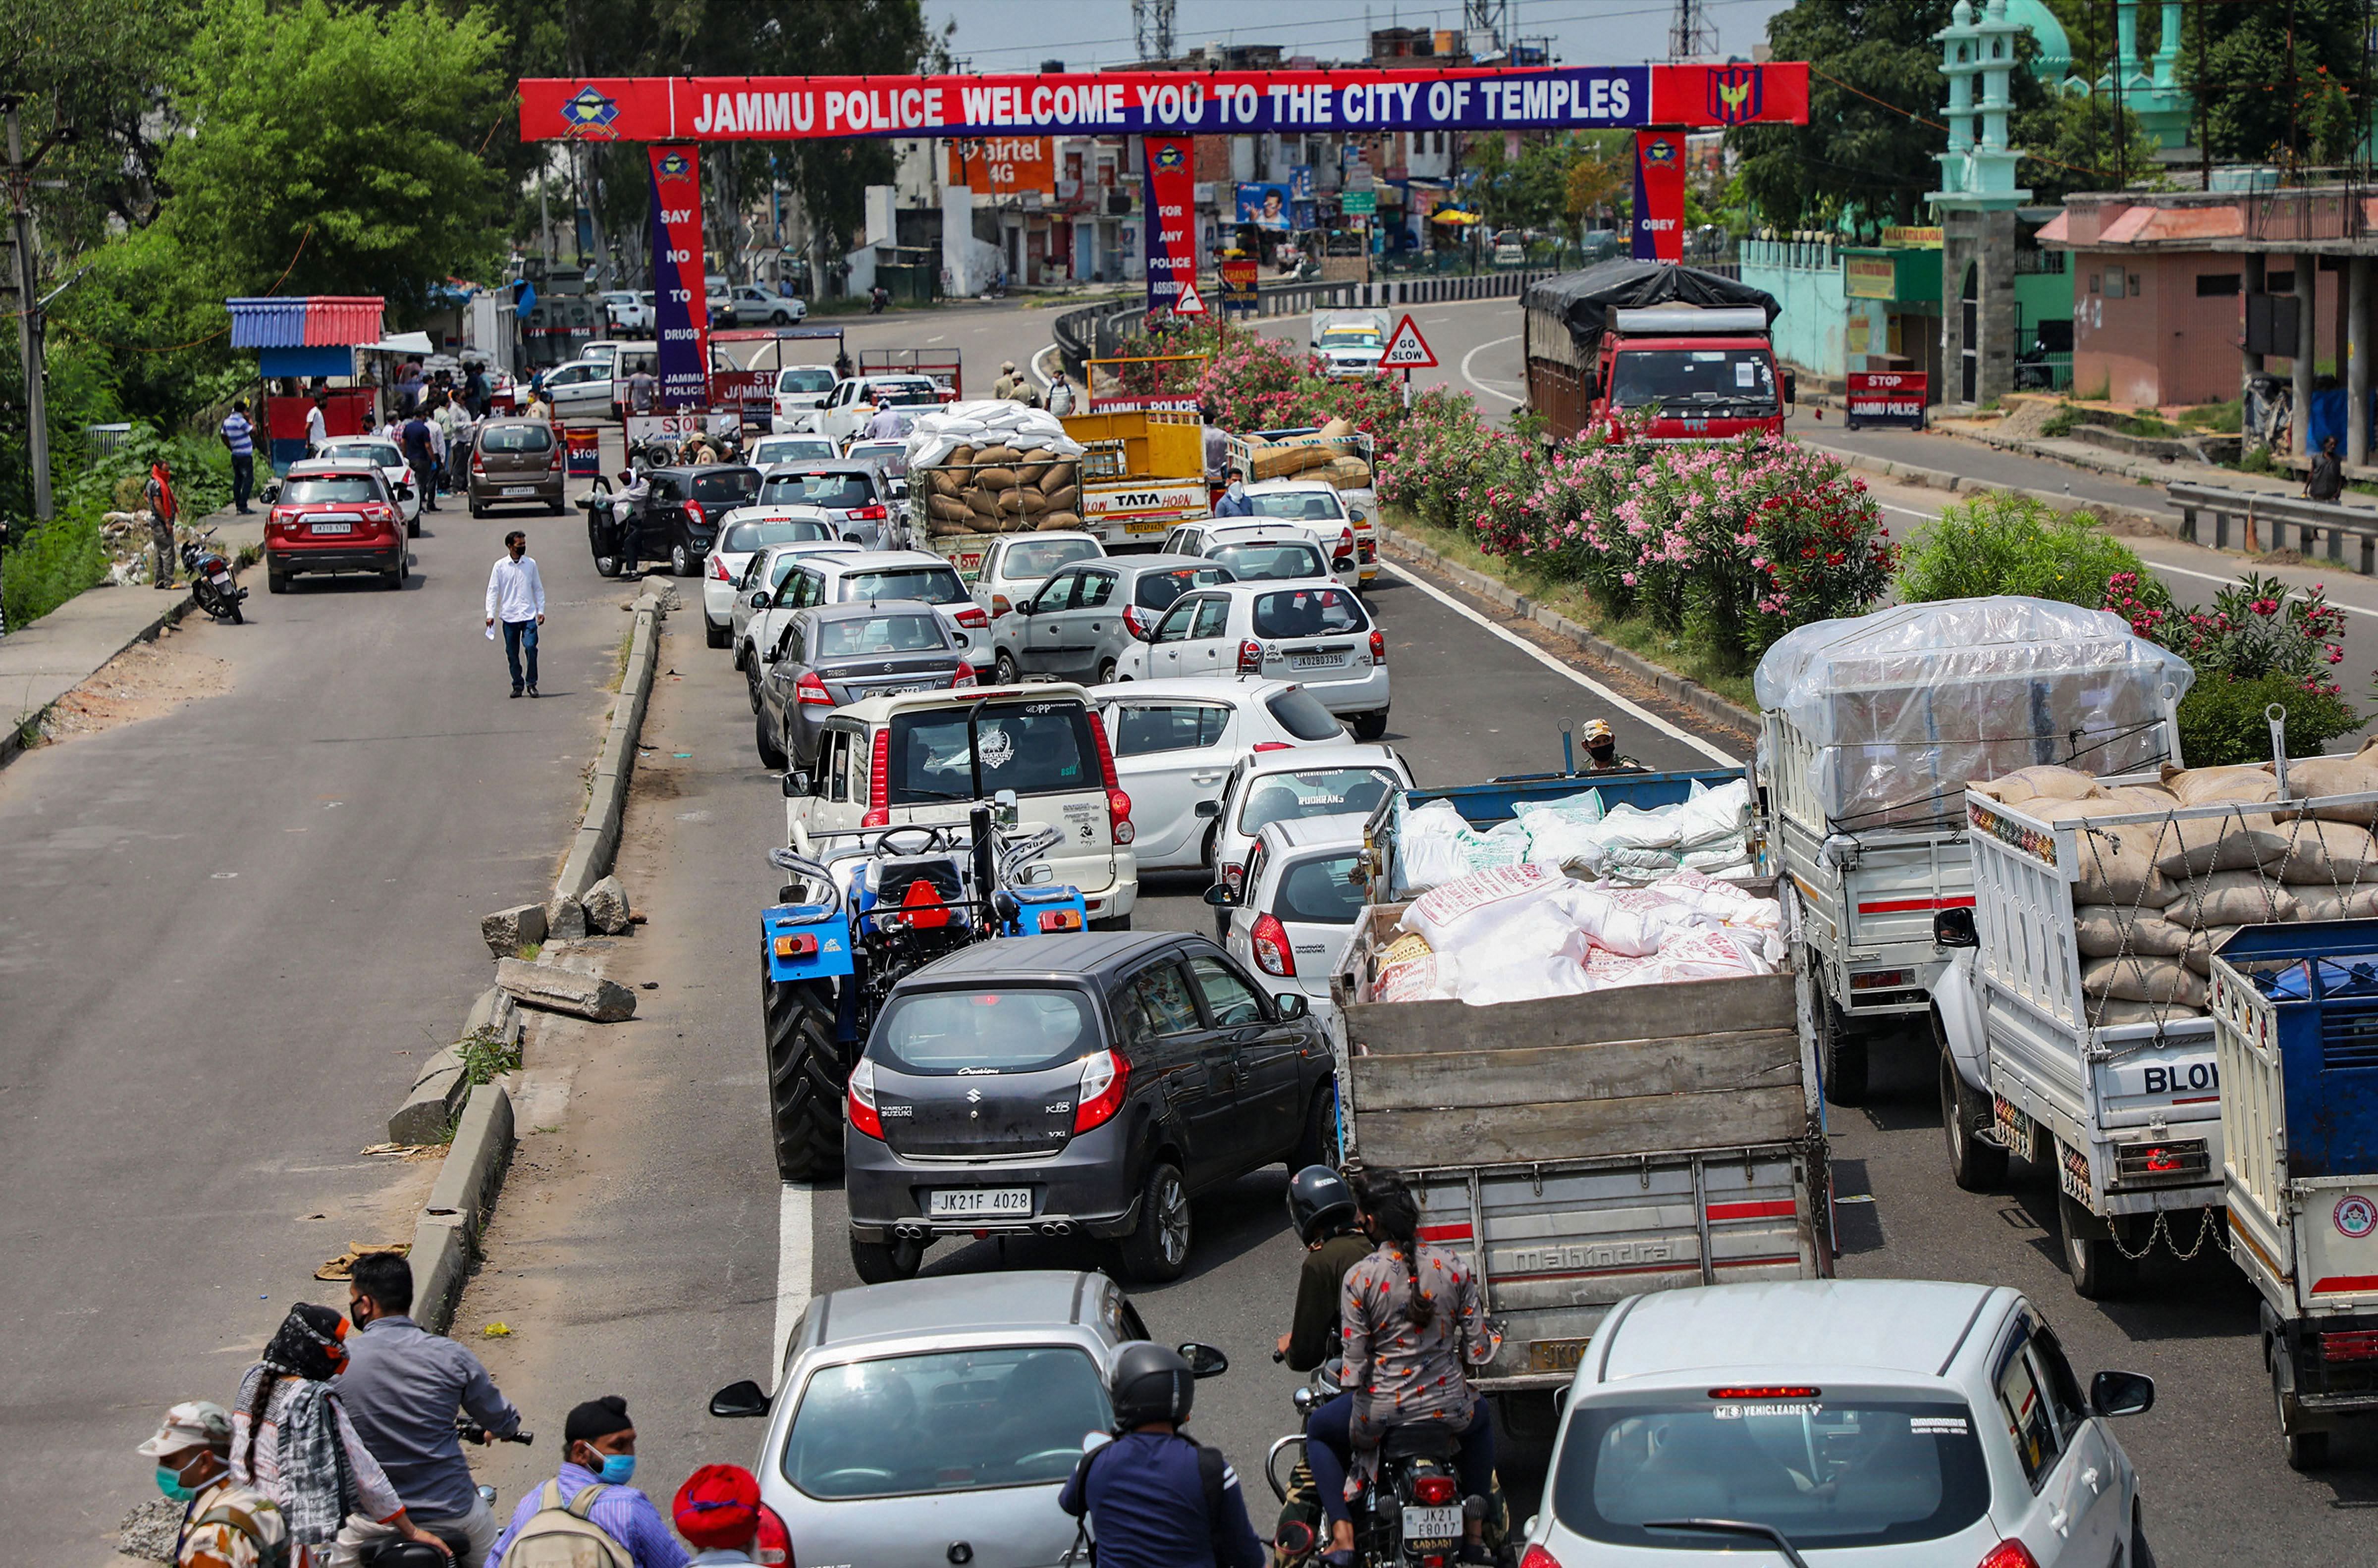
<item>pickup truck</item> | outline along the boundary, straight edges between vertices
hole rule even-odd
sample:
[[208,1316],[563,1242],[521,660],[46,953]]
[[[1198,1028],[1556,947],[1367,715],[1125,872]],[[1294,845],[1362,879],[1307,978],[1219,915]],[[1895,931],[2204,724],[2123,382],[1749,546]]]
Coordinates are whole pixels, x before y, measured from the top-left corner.
[[1736,782],[1739,772],[1567,774],[1389,795],[1365,829],[1374,902],[1364,908],[1331,985],[1337,1009],[1340,1135],[1346,1157],[1404,1171],[1423,1203],[1423,1236],[1470,1254],[1506,1339],[1479,1385],[1497,1396],[1565,1386],[1604,1313],[1629,1294],[1707,1284],[1820,1278],[1832,1273],[1829,1180],[1803,971],[1629,989],[1623,1007],[1582,1005],[1575,996],[1476,1007],[1454,1000],[1375,1001],[1380,955],[1407,905],[1395,887],[1394,835],[1404,811],[1443,798],[1481,830],[1510,817],[1518,801],[1567,798],[1588,787],[1646,808],[1684,799],[1693,785]]
[[1751,432],[1780,432],[1796,390],[1793,377],[1777,366],[1769,327],[1779,308],[1771,296],[1736,281],[1671,263],[1614,260],[1532,284],[1522,296],[1522,338],[1531,407],[1544,418],[1554,439],[1587,435],[1610,442],[1725,440]]
[[1376,375],[1391,324],[1386,312],[1368,309],[1315,310],[1311,317],[1311,351],[1322,363],[1325,374],[1333,378],[1358,379]]

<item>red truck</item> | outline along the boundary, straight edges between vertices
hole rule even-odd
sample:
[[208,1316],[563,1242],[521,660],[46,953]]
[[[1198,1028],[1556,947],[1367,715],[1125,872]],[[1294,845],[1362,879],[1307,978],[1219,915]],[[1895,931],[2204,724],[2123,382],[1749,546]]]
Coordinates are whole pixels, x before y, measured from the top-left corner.
[[1619,260],[1534,283],[1523,297],[1523,340],[1531,407],[1544,417],[1556,439],[1594,432],[1609,442],[1718,440],[1759,431],[1783,431],[1785,409],[1795,400],[1794,377],[1776,364],[1769,328],[1778,309],[1771,295],[1734,281],[1674,264]]

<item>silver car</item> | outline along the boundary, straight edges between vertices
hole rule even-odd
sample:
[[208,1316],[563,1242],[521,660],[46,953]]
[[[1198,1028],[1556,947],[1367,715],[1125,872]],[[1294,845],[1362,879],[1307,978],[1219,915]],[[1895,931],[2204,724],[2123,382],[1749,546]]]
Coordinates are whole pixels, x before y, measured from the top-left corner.
[[1170,605],[1188,592],[1234,581],[1227,567],[1195,557],[1157,554],[1095,558],[1057,569],[1034,594],[992,623],[993,684],[1011,685],[1028,673],[1103,684],[1112,680],[1124,652],[1150,634]]
[[[1075,1536],[1075,1523],[1056,1503],[1089,1438],[1112,1429],[1105,1382],[1115,1354],[1149,1334],[1123,1290],[1102,1275],[1016,1270],[840,1289],[812,1300],[792,1336],[774,1394],[749,1380],[718,1391],[709,1405],[714,1417],[766,1417],[768,1425],[753,1466],[764,1502],[780,1515],[804,1563],[979,1563],[984,1568],[1030,1568],[1060,1562]],[[1209,1346],[1181,1347],[1200,1378],[1226,1371],[1226,1358]]]

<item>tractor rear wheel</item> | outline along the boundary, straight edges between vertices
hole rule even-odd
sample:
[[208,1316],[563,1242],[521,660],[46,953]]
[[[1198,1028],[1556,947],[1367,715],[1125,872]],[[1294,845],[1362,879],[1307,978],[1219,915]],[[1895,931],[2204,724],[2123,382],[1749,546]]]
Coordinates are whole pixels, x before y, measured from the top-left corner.
[[843,1166],[843,1102],[849,1068],[835,1039],[835,1013],[831,988],[817,982],[775,982],[763,974],[763,1011],[774,1140],[780,1179],[804,1182],[839,1175]]

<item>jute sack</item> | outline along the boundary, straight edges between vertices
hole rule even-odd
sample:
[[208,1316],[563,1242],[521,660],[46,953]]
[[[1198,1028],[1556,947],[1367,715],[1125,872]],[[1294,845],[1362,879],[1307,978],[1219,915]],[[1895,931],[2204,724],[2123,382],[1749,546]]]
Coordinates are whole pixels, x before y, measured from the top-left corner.
[[2176,1004],[2158,1004],[2110,999],[2092,999],[2087,1003],[2086,1015],[2093,1028],[2137,1023],[2172,1023],[2204,1015],[2203,1010]]
[[[2289,761],[2289,796],[2300,799],[2378,792],[2378,757],[2367,744],[2360,753],[2350,757],[2317,757]],[[2308,815],[2323,820],[2355,824],[2368,830],[2378,820],[2378,801],[2316,808]]]
[[2232,870],[2172,883],[2163,916],[2167,922],[2192,929],[2294,920],[2300,916],[2300,903],[2291,892],[2276,882],[2266,884],[2258,870]]
[[2216,817],[2175,817],[2163,823],[2154,854],[2157,868],[2173,880],[2227,870],[2248,870],[2283,861],[2288,852],[2288,837],[2267,812],[2233,810]]
[[971,508],[962,499],[936,491],[926,497],[929,518],[933,521],[958,523],[967,521],[975,516]]
[[1039,521],[1038,526],[1040,531],[1068,530],[1078,529],[1082,526],[1082,520],[1075,512],[1060,510],[1048,512]]
[[2185,805],[2271,802],[2278,798],[2276,778],[2268,766],[2238,765],[2184,770],[2167,767],[2162,771],[2162,783]]
[[2281,880],[2294,885],[2351,887],[2378,884],[2378,843],[2366,829],[2341,821],[2306,816],[2282,824],[2278,830],[2289,840],[2288,853],[2278,868]]
[[1043,485],[1038,490],[1051,509],[1071,510],[1077,509],[1080,497],[1080,485],[1072,484],[1052,487]]
[[2214,928],[2192,934],[2190,944],[2181,956],[2184,964],[2192,972],[2209,980],[2211,961],[2214,953],[2240,928],[2231,926]]
[[2081,904],[2075,910],[2076,946],[2084,958],[2115,957],[2126,952],[2153,956],[2178,956],[2186,949],[2190,935],[2186,928],[2163,919],[2158,909],[2145,909],[2135,912],[2108,904]]
[[1075,483],[1076,478],[1076,465],[1068,460],[1051,462],[1038,483],[1044,492],[1053,496],[1063,488]]
[[961,486],[955,474],[936,469],[926,471],[931,489],[937,496],[955,498],[960,494]]
[[2156,869],[2153,850],[2157,831],[2155,824],[2134,824],[2078,833],[2075,839],[2079,866],[2073,894],[2076,904],[2108,904],[2127,908],[2160,910],[2167,900],[2164,880]]
[[2303,919],[2316,921],[2378,917],[2378,885],[2349,890],[2317,887],[2300,887],[2289,890],[2297,896]]
[[973,461],[979,464],[1013,464],[1024,455],[1015,448],[1006,445],[996,445],[979,449],[974,454]]
[[1001,466],[978,468],[975,473],[976,484],[985,488],[997,491],[1012,490],[1017,485],[1017,476],[1013,469]]
[[1980,786],[2005,805],[2020,807],[2027,800],[2042,797],[2065,800],[2089,798],[2104,793],[2092,774],[2060,766],[2042,765],[2017,770]]
[[2204,1007],[2207,998],[2206,981],[2176,958],[2131,955],[2092,961],[2084,967],[2081,986],[2084,996],[2144,1002],[2178,1003],[2191,1007]]

